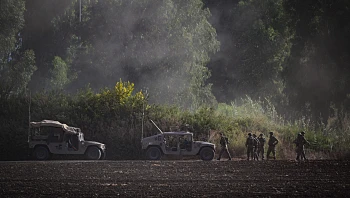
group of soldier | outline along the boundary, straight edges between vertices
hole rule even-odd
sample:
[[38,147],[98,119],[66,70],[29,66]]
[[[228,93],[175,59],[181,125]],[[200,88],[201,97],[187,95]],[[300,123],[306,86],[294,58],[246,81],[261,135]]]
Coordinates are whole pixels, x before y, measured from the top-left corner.
[[[248,137],[247,137],[245,145],[247,149],[247,160],[259,160],[259,156],[261,156],[261,159],[264,160],[265,146],[266,139],[265,138],[263,133],[261,133],[258,138],[255,134],[249,133],[248,132]],[[267,154],[265,159],[269,159],[270,154],[272,153],[273,157],[273,159],[276,159],[276,148],[275,148],[279,141],[278,140],[273,134],[273,132],[269,132],[270,137],[269,137]]]
[[[261,160],[264,160],[265,146],[266,140],[263,133],[261,133],[257,138],[256,134],[248,133],[248,137],[247,137],[245,145],[247,149],[247,160],[257,160],[257,162],[261,156]],[[305,152],[304,148],[306,144],[310,144],[309,143],[304,137],[305,133],[303,130],[302,132],[298,133],[297,137],[293,142],[296,146],[296,152],[297,156],[296,159],[297,161],[302,160],[306,160]],[[271,152],[272,154],[273,159],[276,159],[276,146],[279,142],[277,138],[275,137],[273,132],[269,132],[269,139],[267,143],[268,147],[266,155],[266,159],[267,161],[270,157]],[[216,160],[220,160],[223,153],[226,152],[230,160],[232,159],[230,153],[228,149],[228,141],[227,137],[225,137],[223,133],[220,133],[221,138],[220,139],[221,150],[219,156]]]

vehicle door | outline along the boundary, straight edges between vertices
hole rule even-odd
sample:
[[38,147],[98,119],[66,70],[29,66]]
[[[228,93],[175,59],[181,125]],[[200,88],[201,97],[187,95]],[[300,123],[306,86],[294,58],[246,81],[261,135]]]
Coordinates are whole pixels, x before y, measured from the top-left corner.
[[182,156],[183,155],[190,155],[192,153],[193,145],[193,141],[192,134],[186,134],[181,136],[180,137],[180,141],[179,139],[180,144],[180,148]]
[[43,126],[41,128],[42,133],[48,134],[47,145],[51,153],[56,154],[64,154],[66,153],[66,149],[63,141],[64,137],[64,132],[62,128],[61,127]]
[[165,148],[164,152],[165,154],[174,155],[178,155],[180,154],[179,141],[179,136],[174,134],[165,134],[164,136]]
[[67,146],[66,144],[67,149],[67,153],[70,154],[75,154],[79,152],[80,144],[78,134],[67,134],[67,139],[66,137]]

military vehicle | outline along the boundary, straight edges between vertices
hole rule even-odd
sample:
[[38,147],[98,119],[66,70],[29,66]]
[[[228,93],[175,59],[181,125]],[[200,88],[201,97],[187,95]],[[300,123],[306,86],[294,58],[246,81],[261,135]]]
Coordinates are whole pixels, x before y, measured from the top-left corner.
[[40,122],[30,122],[30,127],[28,136],[28,140],[30,152],[35,159],[40,160],[45,160],[54,154],[61,155],[85,155],[86,159],[95,160],[104,159],[106,150],[105,145],[101,143],[92,141],[84,141],[84,135],[79,128],[69,126],[61,123],[57,121],[48,120],[44,120]]
[[215,144],[207,142],[199,141],[193,141],[193,133],[188,132],[184,131],[174,132],[162,132],[154,122],[152,122],[157,128],[160,132],[160,134],[144,138],[141,140],[142,148],[145,153],[147,159],[152,160],[159,160],[164,155],[173,155],[190,156],[199,155],[202,160],[209,161],[213,159],[215,155]]

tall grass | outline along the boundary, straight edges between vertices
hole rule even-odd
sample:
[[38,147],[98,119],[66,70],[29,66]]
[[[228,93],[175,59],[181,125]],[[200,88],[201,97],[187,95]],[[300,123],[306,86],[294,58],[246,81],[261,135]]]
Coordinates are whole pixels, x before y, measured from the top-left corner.
[[242,147],[248,132],[259,134],[260,133],[267,135],[269,131],[273,131],[275,135],[280,141],[277,150],[278,157],[286,159],[290,159],[295,157],[294,146],[293,141],[299,132],[304,131],[306,132],[306,139],[311,143],[307,146],[307,150],[311,158],[343,157],[349,155],[350,125],[350,117],[345,113],[341,114],[336,112],[334,116],[329,118],[327,124],[320,121],[316,122],[306,117],[301,117],[292,121],[285,120],[282,116],[278,115],[274,106],[267,100],[254,101],[247,97],[235,103],[232,102],[230,105],[224,104],[219,104],[215,114],[218,116],[223,116],[230,121],[230,125],[235,126],[236,131],[226,130],[229,136],[233,137],[232,142],[232,149],[237,151],[237,155],[245,155],[241,151],[246,151]]

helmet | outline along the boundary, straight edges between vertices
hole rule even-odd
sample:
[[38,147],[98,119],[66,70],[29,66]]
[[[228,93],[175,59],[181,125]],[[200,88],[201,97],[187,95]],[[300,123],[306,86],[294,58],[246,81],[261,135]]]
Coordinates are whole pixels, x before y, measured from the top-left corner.
[[273,135],[273,132],[269,132],[270,135]]
[[304,135],[305,133],[303,130],[300,134]]
[[264,136],[264,134],[262,133],[258,136]]
[[252,134],[254,138],[255,136],[256,138],[256,134]]
[[249,133],[248,132],[248,136],[251,136],[253,134]]

